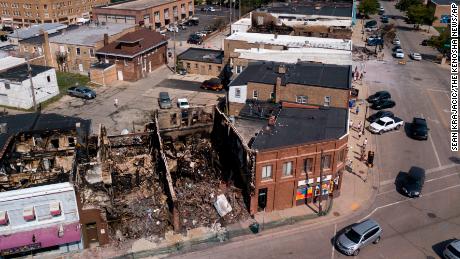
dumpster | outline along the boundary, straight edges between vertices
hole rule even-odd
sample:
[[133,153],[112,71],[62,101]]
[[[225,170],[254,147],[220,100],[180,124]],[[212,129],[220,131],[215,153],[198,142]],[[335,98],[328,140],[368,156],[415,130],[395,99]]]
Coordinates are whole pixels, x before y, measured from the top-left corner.
[[255,234],[257,234],[259,231],[259,225],[256,221],[255,223],[252,223],[249,227],[251,231]]

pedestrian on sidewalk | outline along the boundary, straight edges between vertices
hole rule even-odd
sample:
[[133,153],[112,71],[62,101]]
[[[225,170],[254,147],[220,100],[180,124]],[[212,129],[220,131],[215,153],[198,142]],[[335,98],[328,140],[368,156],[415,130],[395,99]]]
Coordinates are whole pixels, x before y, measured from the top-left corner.
[[356,115],[360,114],[359,113],[359,105],[357,105],[356,108]]
[[353,127],[353,122],[354,121],[350,120],[349,125],[350,129],[354,128]]
[[362,135],[362,131],[360,129],[358,132],[358,139],[360,139]]
[[361,130],[362,124],[360,120],[359,122],[356,129],[360,132],[361,132]]
[[114,100],[114,105],[117,109],[118,107],[118,100],[116,97]]
[[365,138],[363,144],[363,148],[365,149],[367,145],[368,140],[369,139]]

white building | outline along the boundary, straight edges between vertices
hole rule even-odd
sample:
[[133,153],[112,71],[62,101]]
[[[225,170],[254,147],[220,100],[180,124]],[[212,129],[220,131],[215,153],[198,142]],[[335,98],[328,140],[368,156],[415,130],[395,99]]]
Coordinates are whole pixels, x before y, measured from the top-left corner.
[[[25,109],[29,109],[33,107],[33,100],[31,84],[29,77],[28,66],[23,63],[23,64],[12,66],[8,68],[0,70],[0,105]],[[31,73],[35,95],[36,104],[43,102],[59,94],[59,90],[57,82],[55,68],[35,65],[30,65],[31,69]]]
[[81,249],[81,234],[76,196],[74,188],[69,182],[61,183],[9,191],[0,193],[0,255],[7,255],[17,253],[19,250],[24,252],[37,249],[51,247],[59,247],[62,252]]
[[238,32],[247,32],[251,27],[251,18],[241,18],[241,19],[232,24],[231,25],[231,34]]

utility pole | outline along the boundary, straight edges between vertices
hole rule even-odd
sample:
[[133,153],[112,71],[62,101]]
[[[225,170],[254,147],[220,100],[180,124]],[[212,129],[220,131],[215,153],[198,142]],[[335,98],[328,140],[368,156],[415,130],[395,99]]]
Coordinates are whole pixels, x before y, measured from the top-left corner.
[[30,81],[30,86],[32,94],[33,105],[35,113],[37,111],[37,107],[35,93],[35,89],[33,83],[32,75],[32,71],[28,57],[26,59],[28,72],[28,76]]
[[174,69],[174,73],[177,74],[177,62],[176,58],[177,60],[176,53],[176,28],[173,28],[173,49],[174,65],[173,63]]
[[324,162],[323,151],[321,148],[321,152],[320,157],[321,155],[320,162],[320,177],[319,194],[319,198],[318,203],[319,201],[318,208],[318,215],[321,216],[322,216],[322,204],[321,206],[322,200],[322,189],[323,171],[323,164]]
[[229,9],[230,7],[229,11],[230,17],[229,18],[229,22],[231,26],[232,22],[232,0],[229,0]]
[[242,0],[239,0],[238,7],[239,5],[239,14],[238,19],[241,19],[242,10],[241,9],[241,4]]

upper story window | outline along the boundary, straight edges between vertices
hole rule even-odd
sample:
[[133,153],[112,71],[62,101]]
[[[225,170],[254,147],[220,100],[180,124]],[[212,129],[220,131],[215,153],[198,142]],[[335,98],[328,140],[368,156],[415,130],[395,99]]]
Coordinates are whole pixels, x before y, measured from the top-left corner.
[[292,165],[293,165],[292,161],[287,162],[283,163],[283,176],[291,176],[293,174]]
[[268,166],[263,166],[262,169],[262,180],[264,180],[271,179],[272,177],[272,166],[270,165],[266,165]]
[[331,100],[331,96],[325,96],[324,99],[324,106],[330,106]]
[[346,153],[345,155],[346,148],[345,150],[345,148],[341,150],[340,150],[338,154],[338,162],[343,163],[345,160]]
[[304,173],[312,173],[313,169],[313,158],[308,158],[304,159]]
[[323,169],[330,169],[331,167],[331,161],[332,163],[331,155],[324,155],[323,158]]
[[235,91],[235,98],[240,98],[241,96],[241,89],[240,88],[236,88]]
[[257,90],[254,90],[253,93],[253,97],[254,99],[258,99],[258,97],[259,95]]
[[81,52],[80,48],[76,48],[76,54],[79,55],[81,54]]
[[303,104],[307,103],[307,97],[305,96],[296,96],[296,102],[299,103]]

